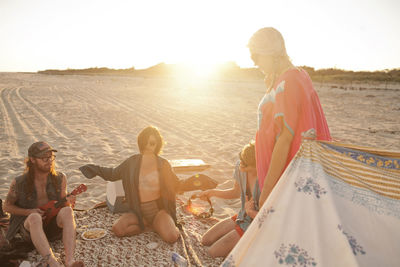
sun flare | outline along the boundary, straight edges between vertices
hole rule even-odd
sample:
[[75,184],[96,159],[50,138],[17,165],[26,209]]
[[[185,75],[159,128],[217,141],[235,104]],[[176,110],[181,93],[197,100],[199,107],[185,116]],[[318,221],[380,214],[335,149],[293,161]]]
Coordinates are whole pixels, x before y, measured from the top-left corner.
[[218,65],[214,63],[185,63],[183,64],[186,69],[186,70],[190,72],[194,78],[199,79],[206,79],[210,78],[213,74],[215,74],[218,69]]

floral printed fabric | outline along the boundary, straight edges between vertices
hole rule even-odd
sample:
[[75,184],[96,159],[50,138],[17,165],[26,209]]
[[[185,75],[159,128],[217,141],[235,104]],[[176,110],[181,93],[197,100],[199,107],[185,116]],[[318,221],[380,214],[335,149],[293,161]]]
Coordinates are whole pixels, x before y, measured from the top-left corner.
[[357,147],[328,142],[305,140],[293,160],[289,165],[269,197],[240,241],[224,261],[222,266],[299,266],[303,267],[318,266],[400,266],[400,184],[400,170],[388,164],[368,164],[355,155],[368,155],[367,159],[378,159],[384,162],[400,162],[400,153],[381,152],[371,148]]

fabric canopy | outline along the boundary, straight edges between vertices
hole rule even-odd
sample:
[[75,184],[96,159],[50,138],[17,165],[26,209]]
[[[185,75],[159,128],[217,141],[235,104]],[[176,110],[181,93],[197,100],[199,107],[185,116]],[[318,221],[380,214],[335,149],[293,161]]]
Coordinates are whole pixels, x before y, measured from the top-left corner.
[[395,153],[329,142],[305,140],[273,191],[244,235],[221,266],[367,266],[400,266],[400,153]]

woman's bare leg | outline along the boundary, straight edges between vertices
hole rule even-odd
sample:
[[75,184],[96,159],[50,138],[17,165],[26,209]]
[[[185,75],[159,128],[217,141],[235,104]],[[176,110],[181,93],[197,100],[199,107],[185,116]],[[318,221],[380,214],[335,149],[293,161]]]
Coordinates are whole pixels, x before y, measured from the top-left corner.
[[138,235],[141,231],[141,229],[139,225],[139,221],[136,215],[132,213],[124,213],[120,218],[116,220],[112,227],[112,231],[114,232],[116,236],[120,237]]
[[160,210],[155,217],[153,221],[153,228],[160,236],[164,241],[172,244],[173,243],[177,241],[180,235],[178,228],[176,226],[174,221],[170,215],[164,210]]
[[202,237],[201,243],[206,246],[210,246],[219,239],[231,231],[235,229],[235,227],[236,223],[230,218],[224,220],[219,222],[209,229]]
[[226,257],[231,251],[238,242],[240,240],[240,236],[237,232],[236,230],[231,230],[230,232],[226,234],[211,245],[208,249],[208,251],[211,257],[215,258],[216,257]]

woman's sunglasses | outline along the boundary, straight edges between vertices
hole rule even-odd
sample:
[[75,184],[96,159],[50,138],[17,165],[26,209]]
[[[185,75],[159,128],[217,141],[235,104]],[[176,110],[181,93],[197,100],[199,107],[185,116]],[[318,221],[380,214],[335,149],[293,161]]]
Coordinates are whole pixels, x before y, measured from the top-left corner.
[[157,143],[153,141],[149,141],[148,145],[149,143],[149,146],[155,146],[156,144]]

